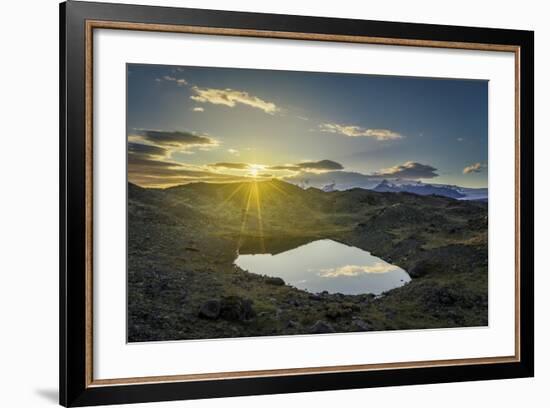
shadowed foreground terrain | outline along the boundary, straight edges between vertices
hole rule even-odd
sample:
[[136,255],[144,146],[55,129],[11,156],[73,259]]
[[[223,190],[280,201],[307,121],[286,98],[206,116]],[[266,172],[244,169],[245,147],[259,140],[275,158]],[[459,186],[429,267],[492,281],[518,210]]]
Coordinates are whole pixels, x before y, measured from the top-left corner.
[[[147,341],[382,330],[487,326],[487,203],[462,201],[436,196],[421,196],[408,193],[384,193],[360,189],[326,192],[312,188],[306,190],[278,180],[219,184],[196,183],[165,189],[147,189],[128,184],[128,341]],[[279,253],[316,239],[331,239],[363,249],[408,271],[412,282],[376,297],[372,295],[313,294],[288,286],[280,279],[249,273],[233,265],[238,253]]]

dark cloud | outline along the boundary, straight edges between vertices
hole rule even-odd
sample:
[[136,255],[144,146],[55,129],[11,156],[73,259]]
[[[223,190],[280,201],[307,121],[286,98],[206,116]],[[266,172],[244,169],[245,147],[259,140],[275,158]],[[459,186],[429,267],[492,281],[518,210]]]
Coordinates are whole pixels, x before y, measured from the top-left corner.
[[250,165],[246,163],[230,162],[218,162],[220,163],[209,164],[208,166],[212,167],[230,169],[244,170],[249,169]]
[[174,185],[200,181],[207,182],[229,182],[242,179],[231,175],[216,173],[212,171],[189,168],[176,162],[172,162],[147,158],[143,155],[135,154],[128,154],[128,178],[130,182],[146,187],[164,187]]
[[207,136],[202,135],[198,135],[194,133],[185,131],[173,131],[151,130],[142,129],[136,131],[137,135],[144,140],[158,146],[170,148],[184,148],[194,146],[214,146],[218,143],[213,139]]
[[181,166],[177,163],[171,162],[161,160],[153,159],[143,155],[135,154],[128,154],[128,161],[129,171],[131,167],[140,167],[163,168],[170,168],[176,166]]
[[275,165],[277,166],[273,166],[267,167],[271,170],[284,170],[299,171],[300,169],[298,166],[294,165]]
[[325,171],[334,170],[342,170],[344,167],[339,163],[329,160],[320,160],[322,161],[310,162],[304,162],[296,164],[290,165],[284,165],[272,166],[268,169],[275,170],[289,170],[293,171],[310,170],[327,170]]
[[315,162],[303,162],[296,165],[302,169],[321,170],[342,170],[344,167],[339,163],[329,160],[323,160]]
[[149,157],[154,156],[166,156],[167,150],[161,147],[151,145],[139,144],[141,143],[128,142],[128,153],[134,155],[141,155]]
[[433,178],[438,176],[437,172],[436,174],[437,169],[432,166],[410,161],[409,162],[386,169],[381,170],[374,175],[381,177],[396,178],[405,178],[420,179]]

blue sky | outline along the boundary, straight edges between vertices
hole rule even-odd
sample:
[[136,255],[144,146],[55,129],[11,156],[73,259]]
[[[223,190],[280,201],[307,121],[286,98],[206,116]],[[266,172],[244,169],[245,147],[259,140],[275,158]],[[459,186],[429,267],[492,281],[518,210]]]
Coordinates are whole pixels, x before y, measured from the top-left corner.
[[351,171],[388,178],[402,178],[473,187],[487,187],[488,129],[488,83],[484,81],[342,74],[201,67],[146,65],[130,64],[128,68],[127,87],[127,129],[129,145],[129,180],[145,186],[164,186],[196,181],[229,181],[253,177],[290,177],[301,172]]

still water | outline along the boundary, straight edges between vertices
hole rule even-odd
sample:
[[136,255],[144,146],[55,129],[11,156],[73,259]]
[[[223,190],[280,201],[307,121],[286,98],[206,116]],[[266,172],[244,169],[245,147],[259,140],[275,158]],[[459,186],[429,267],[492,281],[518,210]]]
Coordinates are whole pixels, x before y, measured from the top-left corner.
[[240,254],[235,262],[238,267],[253,273],[282,278],[286,283],[300,289],[315,293],[326,291],[330,293],[357,294],[378,294],[403,285],[410,281],[410,277],[406,271],[379,258],[372,255],[367,251],[331,240],[326,239],[314,241],[287,251],[276,254]]

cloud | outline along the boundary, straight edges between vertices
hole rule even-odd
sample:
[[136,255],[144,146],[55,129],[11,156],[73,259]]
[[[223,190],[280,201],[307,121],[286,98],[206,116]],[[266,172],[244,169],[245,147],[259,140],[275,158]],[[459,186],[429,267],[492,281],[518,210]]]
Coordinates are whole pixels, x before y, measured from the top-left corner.
[[355,172],[350,172],[343,170],[338,171],[318,172],[315,173],[309,172],[298,172],[289,177],[285,177],[285,180],[297,185],[311,187],[322,188],[335,182],[339,190],[344,190],[358,187],[366,189],[371,189],[377,186],[383,179],[379,177]]
[[188,85],[188,83],[185,79],[181,78],[177,78],[173,76],[167,75],[166,75],[161,78],[158,78],[156,79],[158,82],[163,81],[173,82],[177,84],[179,86],[183,86]]
[[237,176],[220,173],[198,166],[193,166],[171,161],[151,158],[144,154],[131,152],[129,150],[128,159],[128,180],[133,183],[146,187],[166,187],[193,182],[230,182],[246,180],[246,178]]
[[250,95],[248,92],[230,89],[201,88],[194,86],[191,88],[195,95],[191,96],[191,99],[197,102],[208,103],[230,107],[234,107],[238,104],[242,104],[250,107],[259,109],[269,114],[274,114],[280,110],[274,103],[266,101],[256,96]]
[[370,129],[352,125],[343,125],[335,123],[324,123],[319,126],[319,130],[323,132],[339,134],[350,137],[370,137],[379,140],[389,140],[400,139],[404,136],[398,133],[388,129]]
[[192,148],[205,149],[218,146],[218,142],[208,136],[186,131],[170,131],[139,129],[128,136],[128,178],[130,182],[146,187],[166,187],[193,182],[230,182],[248,180],[245,176],[241,176],[223,173],[222,169],[248,169],[249,165],[241,163],[218,163],[209,166],[185,164],[172,159],[172,152],[186,152]]
[[433,178],[438,176],[437,172],[436,174],[437,169],[432,166],[410,161],[403,164],[394,166],[386,169],[383,169],[373,174],[380,177],[403,178],[413,178],[417,179],[424,178]]
[[344,276],[349,277],[353,277],[365,274],[378,273],[385,273],[399,270],[398,266],[380,262],[378,262],[373,265],[346,265],[338,268],[322,269],[318,276],[329,278],[336,278]]
[[471,165],[467,166],[463,169],[463,174],[479,173],[488,166],[486,165],[478,162]]
[[322,161],[308,162],[303,162],[295,164],[267,166],[256,164],[252,164],[241,162],[221,162],[210,164],[207,167],[216,168],[220,168],[236,170],[262,169],[273,170],[287,170],[296,172],[305,171],[325,171],[340,170],[344,167],[339,163],[329,160],[320,160]]
[[129,135],[129,141],[134,142],[140,142],[143,144],[150,144],[172,150],[186,150],[192,148],[211,148],[219,145],[219,142],[205,135],[200,135],[193,132],[185,131],[169,131],[159,130],[137,129],[134,134]]
[[204,112],[204,108],[202,107],[193,107],[192,111],[197,112]]
[[298,166],[291,164],[287,164],[289,165],[281,165],[269,166],[268,169],[273,170],[285,170],[296,171],[300,171],[300,169]]
[[279,165],[274,166],[270,166],[269,169],[274,170],[281,170],[300,171],[304,170],[306,171],[310,170],[319,171],[342,170],[344,168],[341,164],[331,160],[322,160],[314,162],[303,162],[295,164]]
[[323,160],[315,162],[303,162],[296,165],[301,169],[316,170],[341,170],[344,168],[341,164],[334,161],[328,160]]
[[458,137],[456,140],[459,142],[461,142],[465,140],[461,137]]
[[231,148],[227,150],[229,153],[234,155],[239,156],[240,154],[238,150],[236,149]]
[[130,142],[128,144],[128,154],[141,155],[147,157],[165,157],[168,152],[165,148],[157,146],[138,143]]
[[210,167],[221,168],[229,169],[242,170],[246,170],[250,168],[251,167],[250,165],[246,163],[228,162],[219,162],[211,164],[207,165]]

